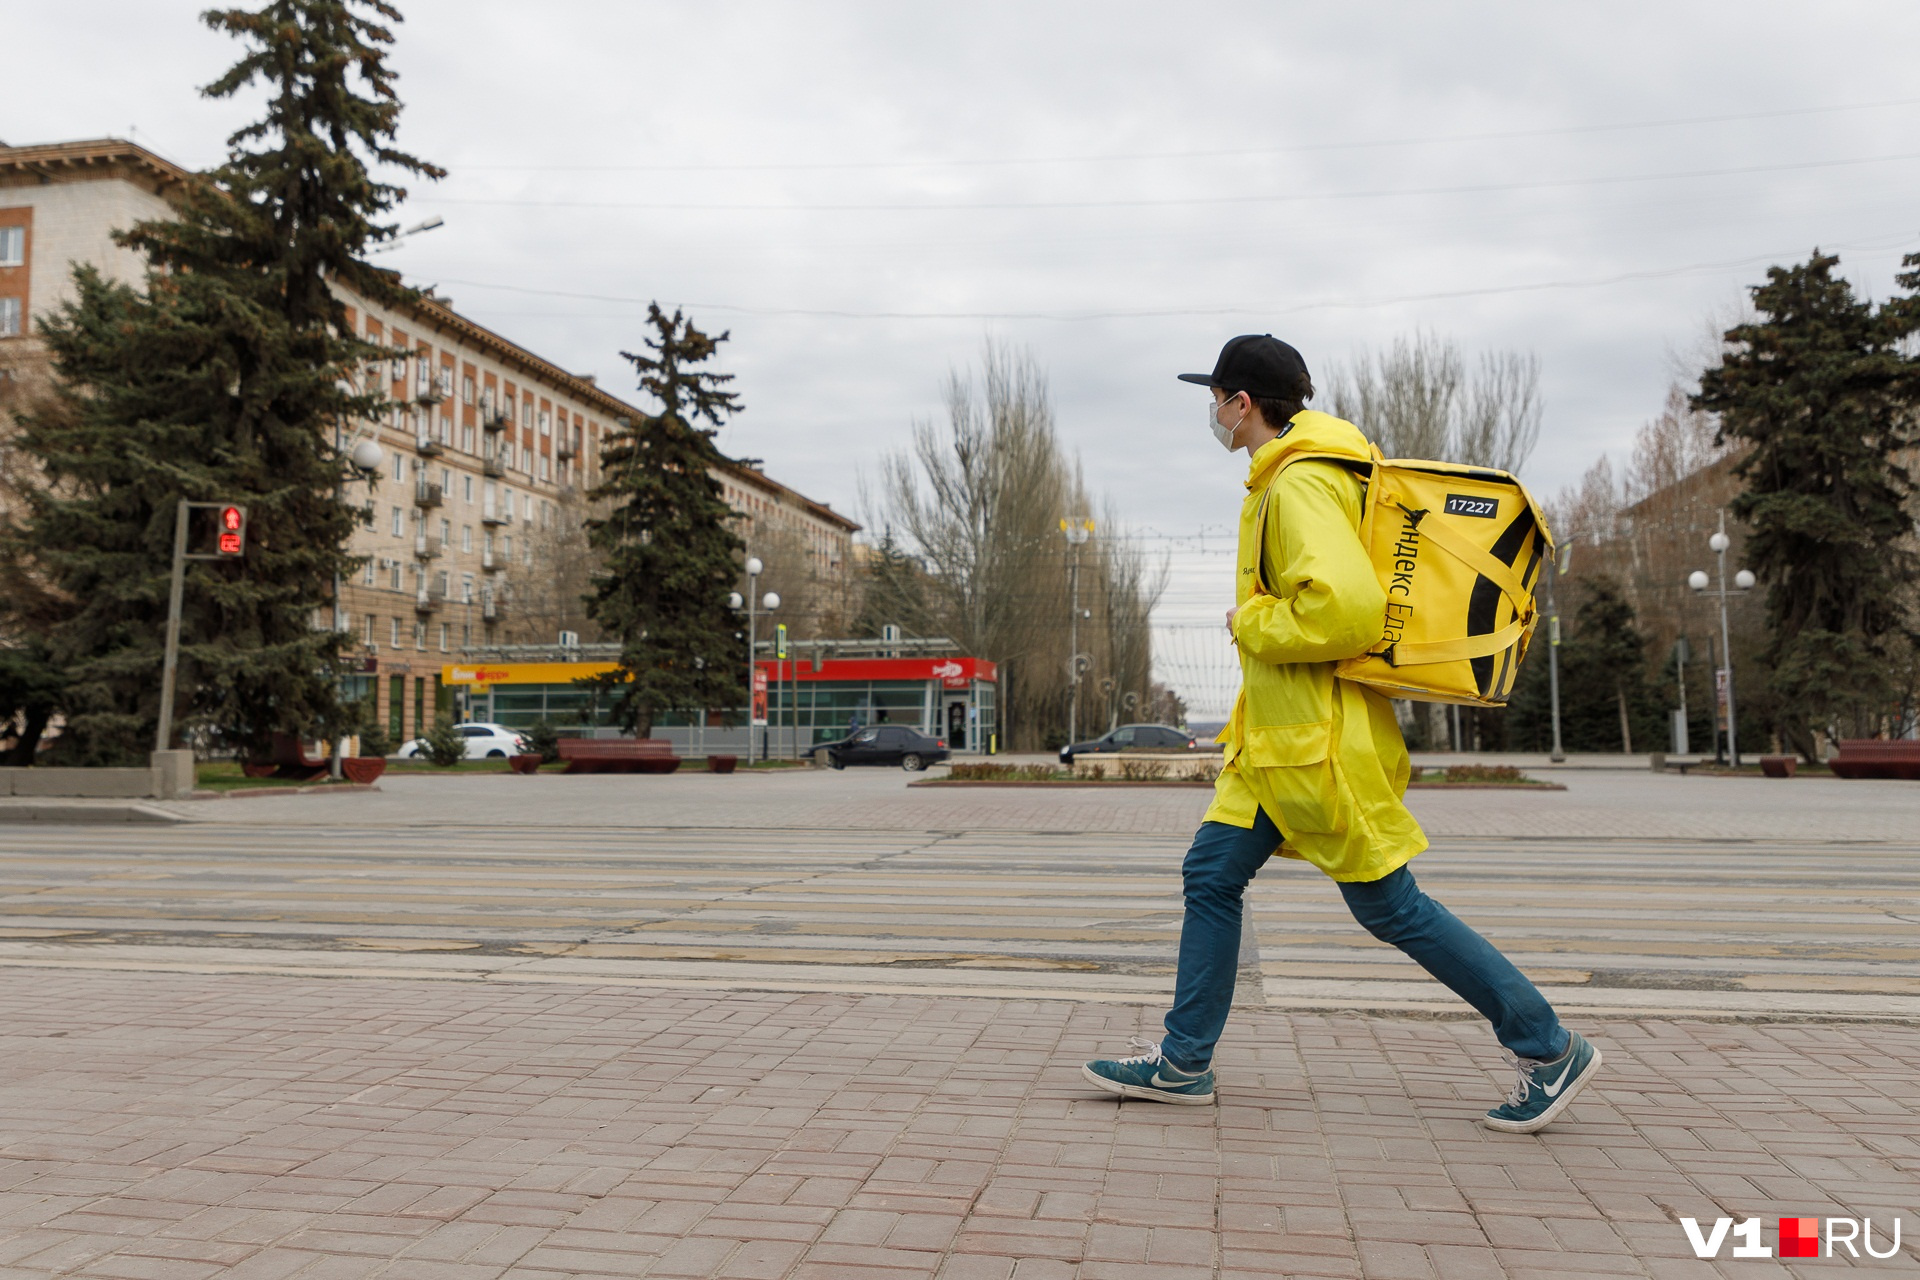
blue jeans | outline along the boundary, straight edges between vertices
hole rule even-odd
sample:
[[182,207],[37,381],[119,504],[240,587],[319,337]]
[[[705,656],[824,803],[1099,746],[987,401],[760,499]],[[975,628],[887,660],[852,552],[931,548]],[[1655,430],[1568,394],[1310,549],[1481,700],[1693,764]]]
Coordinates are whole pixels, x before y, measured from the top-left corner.
[[[1230,1009],[1237,973],[1245,887],[1282,842],[1281,832],[1263,811],[1250,830],[1216,822],[1202,823],[1183,864],[1185,906],[1174,1005],[1165,1018],[1164,1054],[1175,1068],[1192,1073],[1207,1069]],[[1543,995],[1502,953],[1419,888],[1406,865],[1376,881],[1337,883],[1351,913],[1374,936],[1397,947],[1489,1020],[1500,1043],[1520,1057],[1550,1060],[1565,1052],[1570,1039]]]

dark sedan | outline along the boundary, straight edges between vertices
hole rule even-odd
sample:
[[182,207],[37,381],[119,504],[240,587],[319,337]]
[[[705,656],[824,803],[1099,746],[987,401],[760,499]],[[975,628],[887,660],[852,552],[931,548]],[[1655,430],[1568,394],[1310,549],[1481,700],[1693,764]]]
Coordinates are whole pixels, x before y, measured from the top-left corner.
[[1198,743],[1194,736],[1171,726],[1147,724],[1122,725],[1099,738],[1066,746],[1060,749],[1059,758],[1063,764],[1071,764],[1075,755],[1114,753],[1129,750],[1182,750],[1197,749]]
[[944,740],[928,736],[908,727],[895,725],[877,725],[858,730],[848,738],[820,745],[813,750],[825,753],[831,766],[838,769],[851,765],[898,765],[909,771],[922,771],[930,764],[947,760],[951,753]]

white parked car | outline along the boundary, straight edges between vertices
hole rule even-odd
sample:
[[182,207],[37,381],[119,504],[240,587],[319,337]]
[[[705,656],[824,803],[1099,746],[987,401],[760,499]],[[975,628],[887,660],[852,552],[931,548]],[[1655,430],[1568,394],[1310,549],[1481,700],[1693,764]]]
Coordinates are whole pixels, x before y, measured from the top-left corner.
[[[528,752],[530,748],[524,735],[499,724],[483,722],[467,722],[454,726],[466,739],[466,759],[502,758]],[[414,739],[404,744],[397,754],[402,759],[424,758],[426,754],[425,739]]]

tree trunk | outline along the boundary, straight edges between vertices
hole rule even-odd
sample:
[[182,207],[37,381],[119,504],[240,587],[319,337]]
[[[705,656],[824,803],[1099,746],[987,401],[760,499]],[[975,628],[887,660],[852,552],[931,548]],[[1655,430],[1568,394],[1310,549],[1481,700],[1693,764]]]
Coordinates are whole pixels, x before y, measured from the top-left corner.
[[1620,719],[1620,725],[1623,753],[1631,755],[1633,751],[1627,700],[1624,693],[1624,689],[1617,686],[1616,690],[1618,707]]
[[22,731],[15,745],[0,762],[8,766],[27,767],[33,765],[39,742],[51,718],[51,710],[29,708],[24,711]]

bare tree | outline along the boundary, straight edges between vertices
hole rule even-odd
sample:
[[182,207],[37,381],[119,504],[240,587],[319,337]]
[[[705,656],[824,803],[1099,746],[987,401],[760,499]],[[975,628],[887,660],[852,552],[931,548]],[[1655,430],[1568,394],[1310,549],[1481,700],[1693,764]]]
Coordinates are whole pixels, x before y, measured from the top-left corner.
[[[1123,536],[1111,510],[1100,511],[1092,539],[1072,547],[1062,533],[1062,520],[1090,518],[1099,510],[1058,445],[1044,377],[1031,356],[988,342],[977,378],[956,373],[948,379],[946,425],[916,424],[910,449],[887,459],[870,506],[878,512],[868,523],[886,531],[870,562],[864,620],[897,622],[911,632],[948,635],[968,652],[1006,664],[1001,693],[1003,722],[1012,727],[1012,745],[1030,749],[1063,735],[1074,684],[1075,642],[1086,661],[1078,676],[1082,725],[1093,726],[1124,709],[1138,710],[1152,703],[1150,615],[1164,581]],[[1074,620],[1070,574],[1077,574],[1080,619]]]
[[589,642],[600,639],[600,629],[588,616],[585,603],[602,557],[589,545],[586,525],[591,512],[589,503],[577,489],[567,488],[551,506],[542,508],[541,521],[529,524],[520,535],[523,542],[519,557],[509,557],[504,546],[495,554],[511,560],[506,576],[510,589],[509,620],[503,631],[518,641],[553,644],[561,631],[573,631]]
[[1385,352],[1363,352],[1344,368],[1337,368],[1331,381],[1331,412],[1358,424],[1388,457],[1429,458],[1464,462],[1518,472],[1526,465],[1537,443],[1542,423],[1538,357],[1528,352],[1484,353],[1472,374],[1455,343],[1424,331],[1397,338]]

